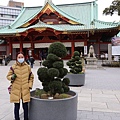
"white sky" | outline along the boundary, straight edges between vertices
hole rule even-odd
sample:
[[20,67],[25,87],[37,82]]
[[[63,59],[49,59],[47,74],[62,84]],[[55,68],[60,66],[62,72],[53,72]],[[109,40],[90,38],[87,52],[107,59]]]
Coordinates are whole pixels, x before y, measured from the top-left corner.
[[[102,13],[105,7],[109,7],[109,6],[113,0],[99,0],[97,1],[98,5],[98,18],[99,20],[111,22],[116,21],[116,22],[120,21],[120,15],[118,18],[118,15],[108,16],[110,15],[106,16],[102,14]],[[21,2],[19,1],[24,2],[25,6],[43,6],[44,5],[44,1],[46,0],[13,0],[16,1]],[[94,1],[92,0],[52,0],[55,5],[60,4],[67,4],[74,3],[87,2]],[[7,5],[9,0],[0,0],[0,5],[8,6]]]

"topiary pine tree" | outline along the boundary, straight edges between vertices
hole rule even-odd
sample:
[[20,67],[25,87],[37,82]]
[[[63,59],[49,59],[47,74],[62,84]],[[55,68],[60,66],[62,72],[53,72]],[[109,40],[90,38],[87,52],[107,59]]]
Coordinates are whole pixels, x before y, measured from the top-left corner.
[[75,51],[72,57],[67,63],[68,67],[69,65],[70,71],[70,72],[74,74],[78,74],[82,72],[82,62],[80,57],[80,53],[77,51]]
[[44,67],[38,69],[37,73],[38,77],[38,79],[42,82],[43,90],[48,93],[50,93],[51,96],[53,96],[57,93],[62,94],[60,93],[65,93],[69,91],[69,87],[68,86],[70,82],[68,78],[64,78],[63,80],[63,78],[68,72],[68,71],[65,67],[64,69],[64,64],[62,58],[66,56],[67,55],[67,51],[65,46],[60,42],[55,42],[51,44],[48,49],[48,54],[47,58],[43,63],[43,65]]

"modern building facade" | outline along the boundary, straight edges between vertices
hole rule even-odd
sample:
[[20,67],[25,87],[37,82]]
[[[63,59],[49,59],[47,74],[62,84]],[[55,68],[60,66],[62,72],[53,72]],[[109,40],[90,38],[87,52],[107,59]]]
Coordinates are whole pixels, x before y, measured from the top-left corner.
[[107,53],[108,51],[108,46],[111,42],[111,38],[116,35],[117,35],[120,29],[119,23],[110,22],[106,22],[98,20],[98,6],[96,2],[96,1],[82,3],[68,4],[58,5],[54,5],[51,0],[45,0],[45,2],[44,6],[32,7],[24,7],[19,15],[15,21],[11,24],[1,29],[0,30],[0,39],[4,41],[0,46],[0,52],[2,48],[2,52],[0,54],[12,55],[12,59],[15,59],[16,54],[18,51],[22,51],[26,54],[24,55],[29,55],[31,52],[35,59],[39,59],[40,50],[41,51],[47,51],[47,50],[49,46],[52,42],[59,41],[63,43],[66,47],[68,51],[68,56],[65,58],[70,58],[74,51],[76,50],[80,52],[82,52],[83,55],[87,55],[89,46],[92,45],[94,46],[96,56],[97,55],[99,55],[103,52]]
[[22,2],[18,2],[11,0],[8,2],[8,6],[0,6],[0,27],[5,26],[10,24],[16,19],[20,12],[22,7],[24,6],[24,3]]
[[18,2],[11,0],[9,0],[8,5],[10,7],[15,7],[19,8],[24,7],[24,3],[22,2]]
[[16,19],[19,14],[21,10],[21,8],[10,7],[6,6],[0,6],[0,27],[5,26],[10,24]]

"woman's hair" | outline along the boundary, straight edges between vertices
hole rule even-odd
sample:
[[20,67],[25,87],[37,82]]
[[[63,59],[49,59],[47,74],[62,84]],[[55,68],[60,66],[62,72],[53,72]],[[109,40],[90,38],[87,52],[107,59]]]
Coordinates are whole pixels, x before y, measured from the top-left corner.
[[24,53],[22,52],[18,52],[16,55],[16,59],[18,55],[21,54],[24,56]]

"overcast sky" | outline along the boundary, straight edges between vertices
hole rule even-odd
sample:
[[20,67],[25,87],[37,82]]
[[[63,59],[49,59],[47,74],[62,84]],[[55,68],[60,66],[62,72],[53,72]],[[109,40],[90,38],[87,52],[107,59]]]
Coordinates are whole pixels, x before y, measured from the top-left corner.
[[[118,18],[118,15],[113,15],[112,17],[110,16],[106,16],[102,14],[102,10],[103,11],[105,7],[109,7],[109,6],[113,0],[99,0],[97,1],[98,5],[98,18],[99,20],[111,22],[110,21],[112,22],[115,21],[117,22],[120,21],[120,15]],[[25,6],[43,6],[44,5],[44,1],[46,0],[13,0],[16,1],[21,2],[19,1],[24,2]],[[92,0],[52,0],[55,5],[60,4],[67,4],[74,3],[87,2],[94,1]],[[0,0],[0,5],[8,6],[7,5],[9,0]]]

